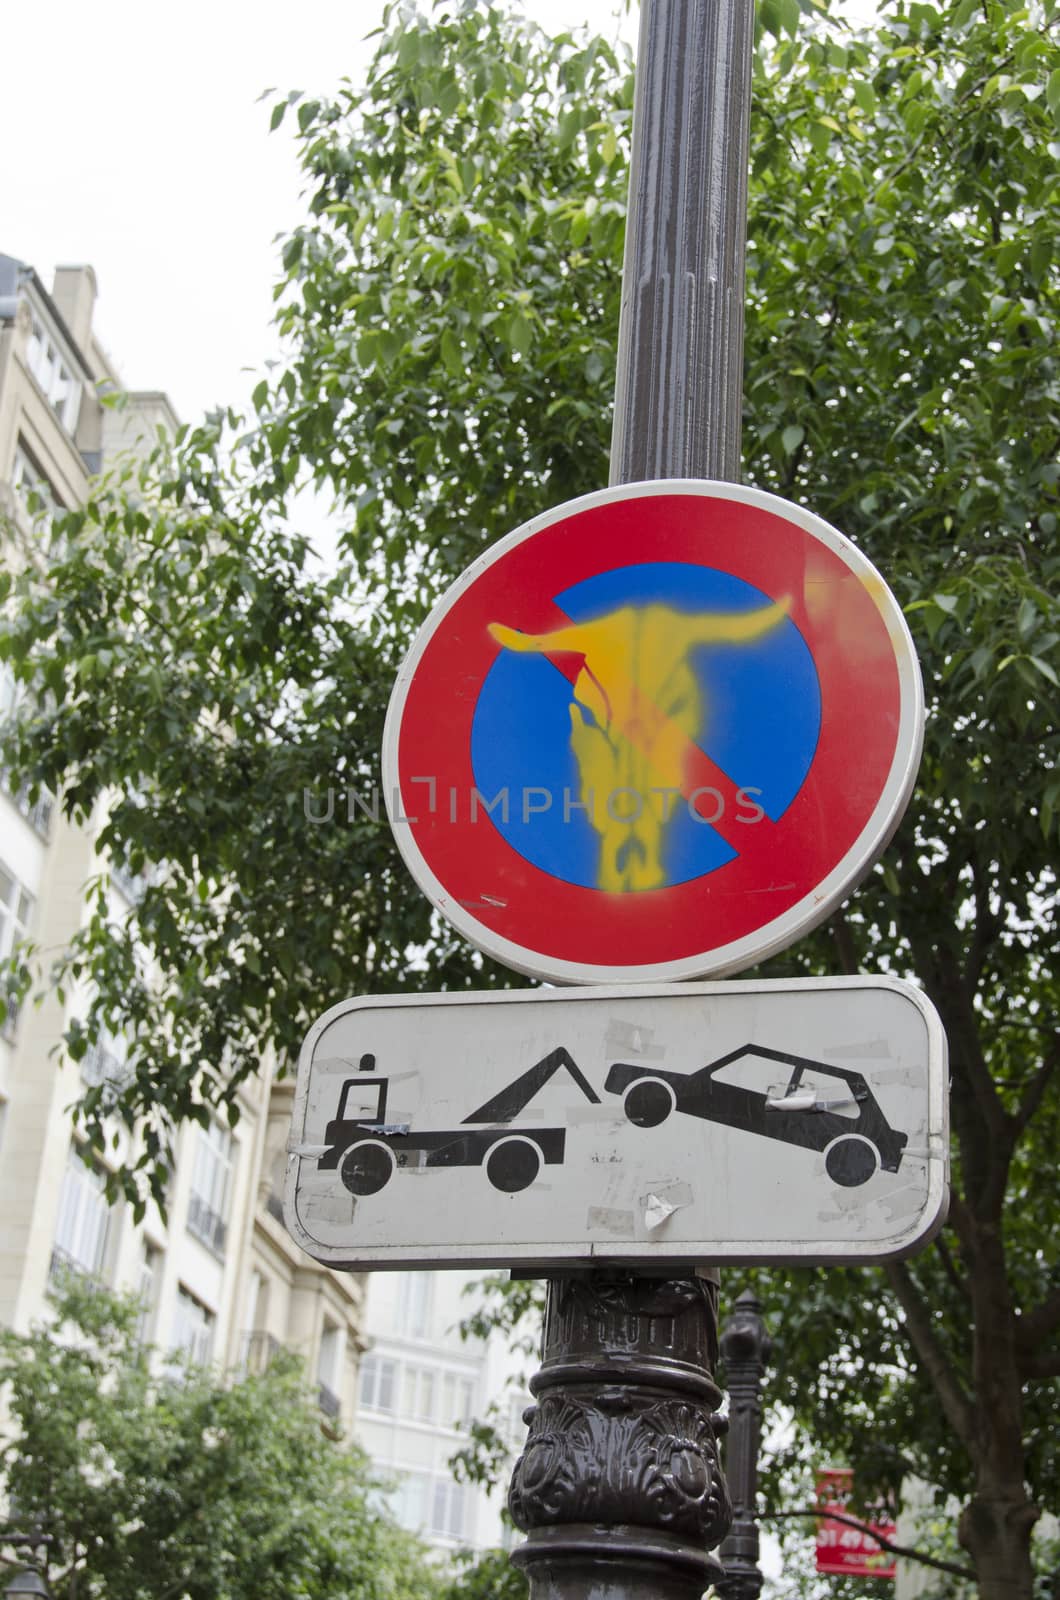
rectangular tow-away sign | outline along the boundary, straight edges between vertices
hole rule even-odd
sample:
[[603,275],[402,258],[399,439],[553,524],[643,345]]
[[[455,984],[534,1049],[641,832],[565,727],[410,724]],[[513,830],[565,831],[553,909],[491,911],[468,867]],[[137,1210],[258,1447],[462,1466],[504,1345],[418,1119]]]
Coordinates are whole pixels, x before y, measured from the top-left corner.
[[317,1261],[350,1269],[452,1265],[539,1267],[607,1262],[670,1268],[678,1263],[874,1261],[906,1255],[933,1236],[946,1214],[948,1158],[945,1039],[937,1014],[917,988],[896,979],[861,978],[738,982],[350,999],[329,1010],[310,1030],[300,1057],[285,1189],[285,1219],[292,1236]]

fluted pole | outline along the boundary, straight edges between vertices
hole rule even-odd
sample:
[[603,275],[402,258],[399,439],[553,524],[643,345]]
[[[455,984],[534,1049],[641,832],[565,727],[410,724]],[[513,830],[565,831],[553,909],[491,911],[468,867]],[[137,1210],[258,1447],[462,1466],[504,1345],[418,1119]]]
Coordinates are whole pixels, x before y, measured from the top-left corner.
[[[595,1271],[551,1282],[527,1444],[513,1474],[509,1503],[515,1522],[528,1536],[512,1558],[527,1571],[532,1600],[695,1600],[724,1573],[710,1551],[727,1532],[730,1508],[716,1441],[717,1274],[706,1272],[681,1278]],[[632,161],[611,461],[612,485],[657,478],[739,476],[746,199],[753,0],[644,0],[638,53]]]
[[740,479],[747,183],[753,20],[753,0],[644,0],[637,62],[634,127],[611,457],[611,484],[679,477]]

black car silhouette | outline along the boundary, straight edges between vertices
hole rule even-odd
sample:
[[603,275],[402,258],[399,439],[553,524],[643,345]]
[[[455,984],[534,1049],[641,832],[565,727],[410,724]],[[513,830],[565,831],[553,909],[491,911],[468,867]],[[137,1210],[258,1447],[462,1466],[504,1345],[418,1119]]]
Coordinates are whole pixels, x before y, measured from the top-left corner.
[[[848,1188],[864,1184],[878,1168],[897,1173],[909,1135],[891,1128],[862,1073],[748,1043],[690,1074],[679,1074],[643,1064],[614,1063],[605,1082],[605,1091],[625,1096],[624,1107],[628,1121],[645,1128],[656,1127],[675,1111],[792,1145],[825,1152],[825,1168],[832,1181]],[[785,1084],[766,1094],[718,1080],[718,1073],[746,1058],[759,1058],[789,1068]],[[844,1091],[827,1099],[804,1079],[832,1079]],[[841,1114],[834,1106],[857,1107],[854,1115]]]

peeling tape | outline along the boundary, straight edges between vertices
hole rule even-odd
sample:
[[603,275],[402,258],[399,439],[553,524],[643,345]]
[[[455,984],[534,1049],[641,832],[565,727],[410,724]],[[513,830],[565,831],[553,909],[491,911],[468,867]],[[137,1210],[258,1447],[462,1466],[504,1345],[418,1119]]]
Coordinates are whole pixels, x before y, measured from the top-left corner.
[[594,1206],[589,1208],[586,1220],[587,1229],[605,1231],[618,1236],[631,1237],[634,1230],[634,1214],[629,1211]]
[[640,1198],[645,1226],[650,1230],[654,1230],[662,1226],[678,1210],[691,1204],[693,1199],[691,1188],[686,1182],[671,1182],[656,1187]]
[[[676,1208],[692,1204],[694,1198],[691,1186],[685,1181],[667,1178],[651,1184],[650,1193],[666,1200]],[[641,1206],[647,1203],[647,1196],[643,1196],[640,1201]]]
[[859,1104],[855,1096],[848,1095],[841,1098],[829,1099],[821,1096],[818,1090],[811,1088],[785,1095],[781,1092],[774,1099],[772,1090],[767,1094],[765,1110],[804,1111],[828,1111],[841,1110]]
[[665,1048],[654,1044],[654,1028],[615,1019],[610,1022],[605,1037],[605,1049],[607,1054],[614,1057],[633,1055],[643,1059],[662,1060],[666,1054]]
[[925,1198],[923,1191],[915,1189],[912,1185],[906,1185],[901,1188],[881,1198],[880,1203],[888,1218],[893,1221],[916,1214],[923,1209]]
[[872,1082],[874,1086],[898,1084],[905,1086],[915,1086],[924,1082],[922,1066],[911,1067],[899,1066],[893,1066],[872,1073]]
[[875,1039],[825,1048],[820,1051],[821,1055],[827,1058],[836,1058],[841,1057],[865,1060],[890,1059],[892,1055],[890,1043],[886,1038]]
[[811,1088],[774,1098],[767,1094],[765,1105],[765,1110],[810,1111],[816,1109],[818,1102],[816,1090]]
[[822,1170],[820,1177],[832,1192],[827,1196],[828,1206],[817,1213],[820,1221],[833,1220],[844,1216],[849,1217],[868,1210],[879,1198],[876,1181],[880,1177],[878,1173],[865,1184],[854,1188],[835,1188]]
[[590,1123],[609,1123],[625,1125],[627,1119],[620,1103],[616,1100],[613,1104],[594,1106],[584,1104],[565,1109],[565,1117],[568,1126]]
[[342,1227],[354,1221],[358,1199],[345,1191],[337,1194],[332,1191],[312,1194],[303,1190],[300,1194],[298,1212],[304,1226],[311,1222],[324,1223]]

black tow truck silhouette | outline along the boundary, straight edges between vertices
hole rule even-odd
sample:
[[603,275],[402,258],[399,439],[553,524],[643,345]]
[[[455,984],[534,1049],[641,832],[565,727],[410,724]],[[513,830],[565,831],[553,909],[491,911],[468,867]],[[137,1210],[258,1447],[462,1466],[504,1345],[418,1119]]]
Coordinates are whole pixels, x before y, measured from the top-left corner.
[[[431,1169],[483,1166],[489,1182],[501,1192],[516,1193],[532,1184],[544,1164],[562,1164],[565,1152],[566,1128],[513,1128],[509,1125],[557,1072],[565,1068],[588,1101],[598,1105],[600,1100],[566,1049],[558,1046],[463,1120],[458,1130],[424,1131],[386,1121],[389,1080],[385,1077],[369,1079],[362,1075],[375,1071],[376,1059],[372,1054],[361,1055],[358,1076],[344,1080],[335,1117],[325,1129],[326,1152],[318,1161],[319,1170],[338,1170],[343,1185],[355,1196],[371,1196],[386,1186],[395,1170],[426,1167]],[[350,1111],[351,1102],[370,1106],[368,1113]]]
[[[674,1111],[793,1145],[824,1152],[827,1175],[839,1186],[854,1187],[866,1183],[879,1167],[897,1173],[909,1136],[891,1127],[864,1076],[859,1072],[748,1043],[690,1074],[681,1074],[642,1064],[614,1063],[607,1074],[605,1091],[623,1096],[626,1119],[643,1128],[657,1127]],[[747,1058],[761,1058],[788,1068],[786,1084],[767,1094],[717,1079],[720,1072]],[[834,1098],[823,1098],[804,1087],[806,1075],[835,1081]],[[857,1113],[845,1116],[838,1108],[854,1105]]]

